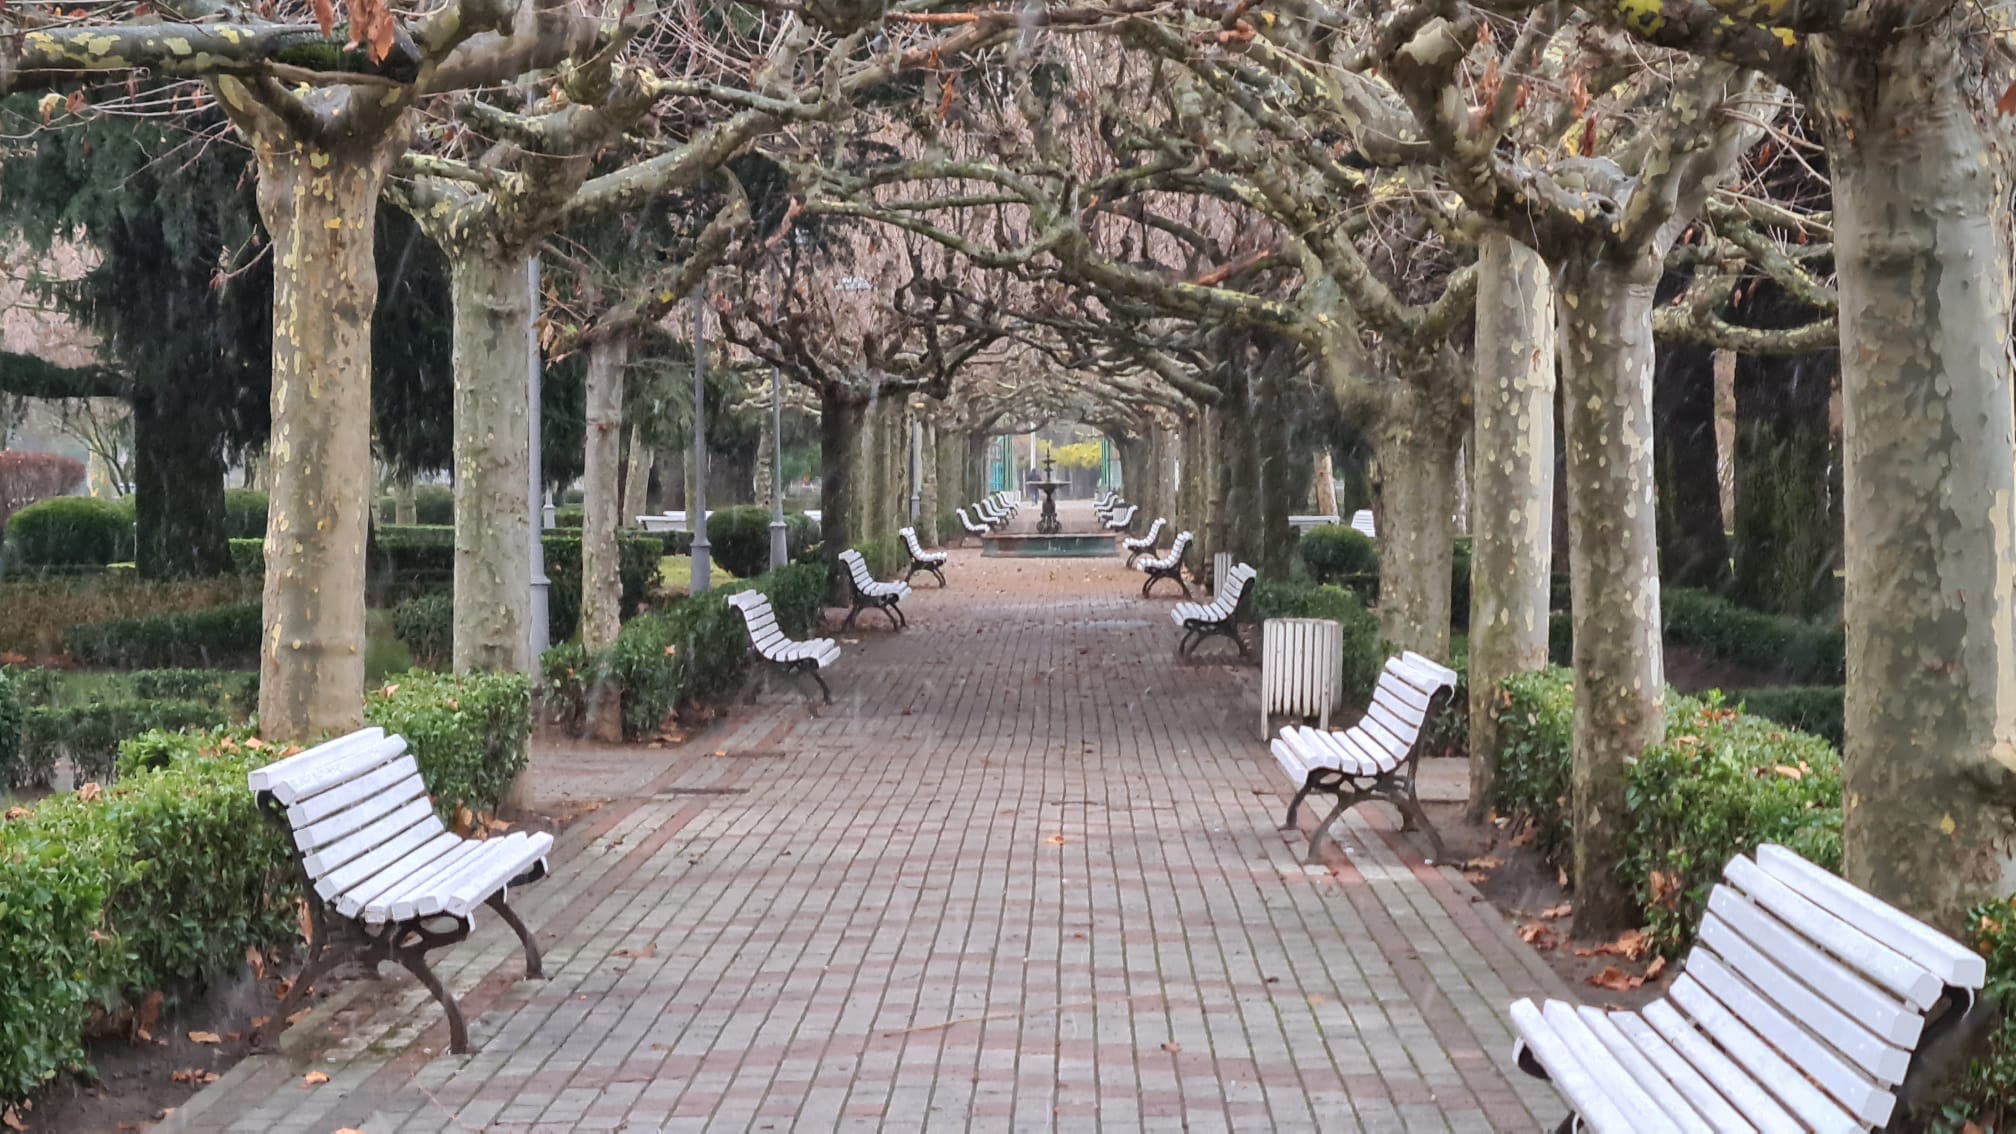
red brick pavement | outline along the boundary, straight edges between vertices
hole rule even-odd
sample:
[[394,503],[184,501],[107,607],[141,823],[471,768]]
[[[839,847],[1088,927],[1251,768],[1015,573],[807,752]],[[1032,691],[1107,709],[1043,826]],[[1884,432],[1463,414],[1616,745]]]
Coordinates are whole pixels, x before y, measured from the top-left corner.
[[1276,832],[1286,786],[1254,732],[1255,669],[1215,662],[1176,664],[1167,601],[1144,600],[1117,560],[993,560],[956,552],[946,592],[925,583],[908,603],[910,630],[851,633],[831,677],[837,703],[814,716],[798,689],[782,683],[661,762],[662,774],[576,823],[557,848],[554,877],[517,896],[547,952],[548,981],[524,981],[511,934],[491,922],[441,956],[444,981],[468,998],[474,1054],[447,1056],[439,1010],[405,976],[387,977],[382,1006],[332,1040],[333,1003],[295,1027],[283,1053],[247,1060],[170,1120],[175,1129],[272,1131],[617,1130],[1514,1130],[1552,1124],[1564,1110],[1549,1088],[1510,1070],[1505,1006],[1518,995],[1561,993],[1547,970],[1452,870],[1430,866],[1378,811],[1350,819],[1326,868],[1300,864],[1301,836]]

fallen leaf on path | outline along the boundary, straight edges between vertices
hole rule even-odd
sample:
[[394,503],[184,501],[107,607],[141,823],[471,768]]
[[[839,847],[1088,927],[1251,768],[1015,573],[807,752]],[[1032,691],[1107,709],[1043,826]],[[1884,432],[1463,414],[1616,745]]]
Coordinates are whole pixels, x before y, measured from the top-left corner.
[[1616,939],[1593,947],[1579,948],[1575,951],[1578,957],[1590,957],[1602,955],[1618,956],[1633,961],[1642,960],[1650,952],[1650,943],[1643,929],[1632,929],[1622,933]]
[[1061,845],[1065,844],[1066,840],[1062,835],[1052,835],[1045,840],[1047,844],[1056,845]]
[[1513,835],[1508,841],[1510,846],[1522,848],[1533,845],[1537,837],[1537,828],[1529,824]]
[[251,1018],[251,1027],[255,1030],[263,1028],[270,1023],[271,1018],[266,1016],[259,1016]]
[[1567,916],[1573,912],[1573,903],[1563,903],[1542,909],[1538,916],[1543,919],[1552,920]]
[[25,1123],[20,1117],[17,1109],[10,1106],[4,1112],[0,1112],[0,1124],[4,1124],[8,1128],[15,1131],[26,1131],[28,1128]]
[[614,955],[620,957],[627,957],[645,959],[655,957],[657,950],[656,943],[654,942],[637,949],[622,948],[615,951]]
[[1180,1044],[1173,1042],[1166,1042],[1161,1045],[1163,1051],[1173,1054],[1180,1053],[1181,1049]]
[[290,1025],[296,1024],[310,1013],[313,1009],[302,1009],[289,1015],[286,1019],[286,1023]]
[[1647,968],[1645,977],[1648,981],[1657,979],[1663,972],[1666,966],[1666,958],[1662,956],[1655,958]]
[[1598,973],[1587,978],[1587,983],[1594,986],[1620,992],[1634,990],[1642,986],[1646,982],[1646,977],[1629,975],[1614,966],[1608,966]]
[[1552,928],[1544,923],[1535,921],[1520,926],[1517,932],[1520,938],[1537,950],[1546,951],[1555,948],[1558,943],[1554,936]]
[[159,1022],[164,995],[158,990],[152,990],[144,998],[134,1014],[136,1036],[143,1041],[152,1041],[151,1031]]
[[1478,857],[1466,861],[1463,865],[1468,868],[1479,870],[1491,870],[1505,865],[1502,859],[1491,857]]
[[329,1082],[329,1075],[318,1071],[312,1071],[303,1076],[303,1086],[316,1086]]
[[220,1044],[222,1040],[221,1036],[217,1033],[205,1031],[191,1031],[187,1033],[190,1041],[197,1044],[212,1045]]
[[1480,885],[1489,881],[1489,875],[1480,870],[1464,870],[1463,877],[1474,885]]
[[171,1073],[171,1081],[198,1085],[205,1085],[216,1081],[219,1077],[216,1072],[199,1068],[176,1070]]
[[265,967],[265,959],[260,950],[255,946],[248,946],[245,953],[245,959],[256,980],[263,979]]

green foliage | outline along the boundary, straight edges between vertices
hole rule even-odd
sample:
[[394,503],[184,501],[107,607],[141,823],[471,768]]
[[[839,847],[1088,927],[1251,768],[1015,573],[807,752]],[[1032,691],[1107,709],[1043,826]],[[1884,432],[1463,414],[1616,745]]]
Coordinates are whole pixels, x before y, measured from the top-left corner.
[[221,708],[229,708],[247,716],[256,709],[259,687],[257,672],[238,672],[195,669],[160,669],[139,671],[130,675],[130,683],[134,696],[142,700],[181,699]]
[[1820,738],[1723,707],[1718,694],[1705,699],[1679,698],[1670,708],[1665,742],[1649,747],[1629,773],[1630,850],[1618,869],[1638,893],[1654,947],[1674,956],[1689,943],[1705,908],[1706,898],[1728,860],[1765,842],[1778,843],[1832,872],[1840,870],[1842,807],[1841,766],[1837,751]]
[[[577,723],[585,711],[589,692],[603,681],[614,682],[620,694],[624,735],[634,739],[654,734],[672,713],[683,707],[716,699],[740,679],[748,663],[747,637],[742,618],[727,602],[728,590],[718,588],[678,603],[667,611],[640,616],[624,626],[614,646],[602,657],[591,657],[576,644],[554,647],[542,659],[543,696],[559,718]],[[818,565],[795,564],[750,582],[753,588],[769,596],[785,633],[805,638],[823,615],[825,571]]]
[[890,540],[871,540],[855,544],[853,548],[861,554],[870,574],[876,579],[886,581],[903,571],[909,564],[908,551],[892,533]]
[[1284,618],[1318,618],[1334,620],[1342,626],[1343,680],[1346,693],[1361,701],[1369,698],[1386,656],[1380,644],[1377,621],[1353,593],[1339,587],[1262,579],[1254,581],[1249,607],[1253,619]]
[[[561,534],[549,531],[542,540],[549,584],[549,641],[564,642],[577,635],[583,598],[583,540],[578,533]],[[663,545],[654,533],[617,532],[620,594],[620,618],[633,618],[649,596],[653,583],[657,581]]]
[[1451,623],[1453,631],[1467,634],[1470,628],[1472,565],[1472,540],[1468,537],[1458,537],[1453,541],[1452,554],[1451,606]]
[[452,656],[453,634],[453,594],[446,591],[433,591],[406,599],[393,608],[391,615],[395,635],[407,646],[417,663],[430,668],[441,668]]
[[2002,1007],[2001,1017],[1971,1061],[1955,1095],[1931,1126],[1942,1134],[1960,1134],[1964,1131],[2006,1131],[2016,1127],[2016,896],[1981,904],[1969,912],[1969,932],[1964,939],[1988,961],[1984,996]]
[[24,711],[18,765],[30,779],[12,786],[48,786],[56,762],[65,756],[71,760],[78,782],[107,783],[115,776],[119,745],[129,738],[151,730],[210,729],[230,723],[227,710],[193,700],[167,699],[163,700],[124,700],[72,705],[37,706]]
[[1740,702],[1744,712],[1774,721],[1786,727],[1820,736],[1839,748],[1844,742],[1844,688],[1839,686],[1786,686],[1782,687],[1764,687],[1728,692],[1727,697]]
[[528,763],[531,726],[529,684],[522,674],[440,675],[416,670],[403,674],[366,696],[365,722],[403,736],[416,758],[424,781],[444,821],[453,824],[460,807],[479,813],[493,812]]
[[585,507],[578,504],[570,504],[557,507],[555,511],[555,527],[561,529],[581,529],[585,527]]
[[74,626],[63,636],[70,655],[81,664],[124,669],[170,667],[234,668],[241,663],[248,664],[258,656],[262,626],[261,605],[257,601],[233,604],[202,611],[172,613]]
[[0,653],[15,653],[34,659],[52,658],[65,650],[65,632],[80,624],[198,610],[259,598],[259,581],[234,577],[167,582],[94,575],[0,582]]
[[89,799],[74,795],[53,798],[0,822],[0,986],[0,1098],[23,1095],[65,1068],[83,1066],[82,1038],[91,1005],[112,1007],[136,995],[236,967],[249,947],[271,948],[294,939],[294,873],[279,833],[258,816],[244,777],[270,754],[224,732],[203,737],[148,734],[136,746],[182,753],[157,773],[137,774]]
[[26,773],[18,764],[24,705],[17,684],[7,668],[0,666],[0,782],[12,786]]
[[244,489],[235,489],[224,492],[226,516],[226,536],[233,540],[245,539],[263,541],[267,528],[269,502],[266,493]]
[[770,513],[766,507],[744,506],[716,510],[707,518],[707,532],[713,559],[738,578],[749,579],[763,574],[769,567],[769,535]]
[[418,526],[452,526],[454,521],[454,501],[453,490],[449,486],[416,486],[415,493],[415,519]]
[[23,569],[101,567],[115,561],[132,561],[134,513],[130,502],[87,497],[56,497],[40,501],[12,514],[6,529],[8,560],[15,570]]
[[264,538],[232,538],[228,543],[234,571],[242,575],[255,576],[263,576],[264,568]]
[[1320,584],[1336,582],[1347,576],[1376,575],[1378,568],[1378,556],[1374,541],[1344,524],[1317,526],[1303,532],[1298,541],[1298,550],[1312,580]]
[[[1767,841],[1779,843],[1833,871],[1840,866],[1841,788],[1839,755],[1822,739],[1725,708],[1718,693],[1703,699],[1670,695],[1665,740],[1650,747],[1627,771],[1625,857],[1616,868],[1637,899],[1656,948],[1675,956],[1691,941],[1707,894],[1729,859]],[[1557,867],[1570,865],[1573,832],[1569,801],[1574,687],[1569,671],[1554,669],[1514,676],[1502,685],[1493,709],[1499,727],[1498,810],[1533,825],[1535,847]]]
[[1685,588],[1672,588],[1662,591],[1661,602],[1665,642],[1702,649],[1717,658],[1772,673],[1787,680],[1821,684],[1842,684],[1845,680],[1845,646],[1843,628],[1837,623],[1819,623],[1747,609],[1709,592]]

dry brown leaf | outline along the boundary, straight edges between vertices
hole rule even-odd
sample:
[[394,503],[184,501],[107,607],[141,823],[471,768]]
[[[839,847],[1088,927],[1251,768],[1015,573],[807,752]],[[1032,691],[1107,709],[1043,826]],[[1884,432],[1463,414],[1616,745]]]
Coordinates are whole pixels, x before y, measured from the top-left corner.
[[1551,927],[1541,922],[1531,922],[1519,927],[1518,934],[1523,941],[1540,951],[1548,951],[1554,949],[1558,943]]
[[271,1021],[271,1017],[265,1016],[259,1016],[251,1018],[251,1027],[256,1030],[261,1029],[268,1025]]
[[192,1068],[173,1071],[170,1080],[195,1085],[204,1085],[215,1082],[219,1077],[216,1072],[199,1068]]
[[160,1019],[163,1000],[163,993],[156,989],[146,994],[134,1012],[135,1035],[142,1041],[152,1041],[151,1030],[157,1025]]
[[245,953],[245,959],[256,980],[263,979],[265,970],[265,959],[261,951],[255,946],[248,946]]
[[1548,907],[1539,912],[1538,916],[1544,919],[1553,920],[1567,916],[1573,912],[1573,903],[1564,903]]
[[494,832],[499,832],[508,831],[514,825],[509,821],[498,819],[493,817],[486,820],[485,825],[488,830]]
[[614,952],[614,956],[648,959],[656,956],[657,950],[656,943],[654,942],[634,950],[627,948],[619,949]]
[[1657,979],[1664,971],[1667,963],[1664,956],[1654,958],[1646,970],[1645,977],[1648,981]]
[[1650,952],[1650,942],[1643,929],[1632,929],[1624,932],[1615,939],[1593,947],[1579,948],[1575,951],[1577,956],[1588,957],[1603,955],[1618,956],[1633,961],[1642,960]]
[[11,821],[28,815],[32,813],[30,809],[17,806],[8,808],[4,815],[5,819]]
[[1557,868],[1557,880],[1560,887],[1565,890],[1570,888],[1570,880],[1568,872],[1565,866]]
[[365,1134],[360,1129],[347,1128],[340,1128],[333,1134]]
[[1648,875],[1648,883],[1652,892],[1653,905],[1669,910],[1677,910],[1681,888],[1679,876],[1653,869]]
[[1495,857],[1478,857],[1466,861],[1463,865],[1468,868],[1480,870],[1489,870],[1496,869],[1504,865],[1503,860]]
[[265,748],[265,743],[256,736],[247,738],[244,742],[245,746],[256,751]]
[[222,1037],[217,1033],[205,1031],[191,1031],[187,1034],[190,1041],[197,1044],[213,1045],[222,1043]]
[[312,1087],[329,1082],[329,1076],[319,1071],[312,1071],[303,1076],[303,1086]]
[[[1964,1123],[1961,1129],[1961,1134],[1985,1134],[1984,1128],[1971,1120]],[[2005,100],[2008,96],[2005,93]]]
[[1051,845],[1064,845],[1066,840],[1061,834],[1049,836],[1045,841]]
[[289,1015],[286,1019],[286,1024],[291,1025],[296,1024],[308,1015],[313,1010],[304,1008]]
[[1609,966],[1586,979],[1588,984],[1613,991],[1631,991],[1640,987],[1645,983],[1646,977],[1627,974],[1614,966]]
[[95,782],[87,782],[78,789],[76,794],[79,800],[87,803],[99,800],[103,797],[103,788]]
[[4,1125],[8,1128],[15,1131],[25,1131],[29,1128],[20,1117],[17,1108],[9,1106],[0,1115],[0,1125]]
[[1181,1049],[1180,1044],[1173,1042],[1166,1042],[1161,1045],[1163,1051],[1173,1054],[1180,1053]]
[[2003,115],[2016,114],[2016,83],[2012,83],[2000,96],[1996,103],[1996,110]]
[[1474,870],[1464,870],[1463,877],[1474,885],[1481,885],[1489,881],[1489,876],[1482,871]]
[[1537,838],[1537,828],[1531,825],[1523,827],[1508,840],[1510,846],[1520,848],[1531,846]]
[[1778,775],[1796,781],[1800,780],[1804,774],[1799,767],[1788,765],[1776,765],[1773,770]]

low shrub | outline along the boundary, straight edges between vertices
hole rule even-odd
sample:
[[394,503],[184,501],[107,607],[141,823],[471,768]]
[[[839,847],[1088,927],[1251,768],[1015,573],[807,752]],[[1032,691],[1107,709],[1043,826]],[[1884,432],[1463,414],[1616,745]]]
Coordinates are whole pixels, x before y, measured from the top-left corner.
[[0,1098],[24,1095],[65,1069],[84,1066],[82,1042],[92,1007],[110,1009],[137,995],[242,965],[247,947],[270,949],[295,940],[295,878],[281,835],[259,817],[244,777],[270,755],[219,732],[206,737],[148,735],[135,743],[190,752],[160,773],[137,775],[114,787],[48,799],[32,809],[12,809],[0,823],[0,893],[29,899],[0,901]]
[[232,489],[225,492],[225,522],[227,538],[263,540],[266,534],[270,500],[265,493],[246,489]]
[[14,569],[102,567],[109,563],[134,559],[133,509],[130,502],[88,497],[54,497],[37,502],[14,513],[7,523],[6,534],[9,561]]
[[424,667],[441,668],[452,658],[453,634],[453,595],[447,591],[433,591],[403,600],[391,610],[391,618],[395,635],[408,647],[414,660]]
[[1254,581],[1249,608],[1255,621],[1271,618],[1319,618],[1337,621],[1343,628],[1343,680],[1345,692],[1361,703],[1369,698],[1386,656],[1380,642],[1377,621],[1351,592],[1339,587],[1262,579]]
[[13,580],[0,584],[0,653],[11,653],[34,659],[54,658],[64,652],[66,631],[81,624],[207,609],[259,598],[261,581],[233,576],[167,582],[101,576]]
[[197,669],[159,669],[138,671],[129,676],[134,697],[143,700],[179,699],[237,711],[240,715],[252,713],[257,707],[259,680],[257,672],[218,671]]
[[1726,698],[1740,702],[1744,712],[1777,722],[1783,726],[1822,737],[1839,749],[1844,744],[1844,688],[1837,686],[1786,686],[1782,687],[1762,687],[1729,692]]
[[[1353,592],[1366,607],[1377,606],[1380,594],[1380,568],[1375,554],[1369,565],[1357,557],[1356,549],[1340,554],[1323,544],[1362,541],[1368,548],[1373,542],[1350,528],[1339,525],[1329,525],[1311,530],[1302,536],[1303,561],[1312,581],[1332,584]],[[1451,629],[1459,633],[1467,633],[1470,622],[1471,592],[1471,539],[1457,536],[1452,542],[1450,599]],[[1319,537],[1318,557],[1312,561],[1308,548],[1309,537],[1318,533],[1330,533]]]
[[263,576],[264,568],[264,538],[233,538],[228,541],[233,570],[243,575]]
[[418,525],[452,526],[454,522],[454,498],[452,486],[420,486],[415,489],[415,518]]
[[229,604],[209,610],[165,614],[72,626],[63,636],[71,657],[83,665],[127,669],[173,667],[235,668],[257,660],[262,629],[262,607],[258,601]]
[[887,581],[908,567],[909,561],[907,550],[892,533],[890,540],[871,540],[855,544],[853,548],[861,554],[870,573],[875,579]]
[[585,507],[578,504],[558,506],[555,511],[554,525],[556,529],[581,529],[585,527]]
[[24,705],[17,684],[6,668],[0,666],[0,783],[15,787],[27,777],[26,767],[18,762],[19,757]]
[[1374,541],[1346,525],[1334,524],[1310,528],[1301,534],[1298,544],[1299,553],[1312,581],[1320,584],[1337,582],[1345,576],[1374,575],[1378,569],[1378,554]]
[[1716,658],[1761,670],[1790,681],[1818,684],[1842,684],[1845,680],[1845,635],[1839,622],[1817,623],[1793,617],[1750,610],[1704,590],[1687,588],[1666,588],[1660,595],[1665,642],[1702,649]]
[[[747,638],[741,616],[727,604],[728,590],[719,588],[685,599],[667,611],[640,616],[624,626],[614,646],[603,657],[591,657],[577,645],[558,646],[542,657],[543,693],[557,716],[578,723],[586,708],[588,691],[602,681],[614,681],[620,693],[624,735],[634,739],[653,734],[673,712],[683,707],[716,699],[740,679],[748,662]],[[750,582],[752,587],[770,597],[784,632],[804,638],[822,617],[826,575],[821,566],[795,564]]]
[[[1674,956],[1690,942],[1706,896],[1729,859],[1767,841],[1780,843],[1833,871],[1840,863],[1841,785],[1839,756],[1824,740],[1726,707],[1717,693],[1703,699],[1670,694],[1665,740],[1649,747],[1627,772],[1625,856],[1616,868],[1635,896],[1656,949]],[[1497,809],[1533,825],[1533,845],[1556,866],[1569,866],[1573,833],[1570,799],[1573,685],[1567,670],[1517,675],[1502,685],[1494,706],[1499,732]]]
[[1945,1133],[2011,1130],[2016,1125],[2016,895],[1975,907],[1969,914],[1969,932],[1963,939],[1987,959],[1985,996],[2002,1006],[2002,1016],[1971,1061],[1954,1094],[1930,1128]]
[[63,672],[51,668],[35,667],[11,671],[15,687],[23,706],[55,704],[60,699],[64,686]]
[[[583,542],[579,533],[548,532],[542,540],[548,581],[549,641],[562,642],[572,639],[578,632],[583,591]],[[633,618],[649,596],[660,569],[662,542],[652,533],[619,532],[617,536],[621,618]]]
[[48,786],[57,760],[69,757],[79,784],[89,782],[108,783],[115,777],[119,745],[127,739],[152,730],[210,729],[229,724],[229,711],[193,700],[168,699],[160,700],[124,700],[75,705],[37,706],[24,711],[18,764],[30,778],[20,786]]
[[769,538],[770,511],[765,507],[745,506],[716,510],[707,519],[707,531],[713,559],[738,578],[747,579],[759,576],[769,568]]
[[523,674],[441,675],[416,670],[400,675],[366,695],[365,722],[404,737],[418,762],[423,778],[445,823],[455,824],[463,807],[477,814],[493,812],[528,763],[531,720],[529,685]]
[[377,525],[372,529],[367,554],[367,573],[371,589],[378,594],[403,597],[452,585],[454,576],[454,528],[450,525]]

